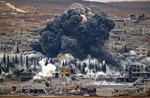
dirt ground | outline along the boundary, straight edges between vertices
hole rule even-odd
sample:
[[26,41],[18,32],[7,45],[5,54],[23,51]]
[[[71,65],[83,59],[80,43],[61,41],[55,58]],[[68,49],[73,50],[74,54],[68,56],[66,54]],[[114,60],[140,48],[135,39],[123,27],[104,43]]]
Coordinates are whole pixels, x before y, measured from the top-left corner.
[[110,97],[89,97],[79,96],[75,96],[71,95],[73,96],[0,96],[0,98],[150,98],[150,96],[124,96]]
[[[150,15],[150,10],[149,12],[150,4],[149,2],[137,2],[127,3],[129,2],[123,3],[110,3],[106,4],[104,3],[86,2],[79,0],[3,0],[6,1],[8,4],[8,2],[20,9],[27,11],[27,13],[26,14],[22,13],[19,13],[14,10],[13,10],[8,7],[3,3],[0,3],[0,13],[5,15],[0,15],[0,33],[14,30],[19,30],[22,28],[26,28],[30,29],[32,26],[32,24],[37,24],[42,25],[47,23],[46,19],[49,19],[61,13],[63,9],[64,9],[70,5],[75,2],[81,3],[91,8],[93,13],[101,12],[102,11],[108,14],[112,17],[115,17],[128,16],[131,14],[145,14],[145,16],[149,17]],[[15,24],[15,25],[10,22],[17,19],[23,19],[24,21],[23,23]],[[12,13],[17,13],[17,16],[13,16],[9,15]]]

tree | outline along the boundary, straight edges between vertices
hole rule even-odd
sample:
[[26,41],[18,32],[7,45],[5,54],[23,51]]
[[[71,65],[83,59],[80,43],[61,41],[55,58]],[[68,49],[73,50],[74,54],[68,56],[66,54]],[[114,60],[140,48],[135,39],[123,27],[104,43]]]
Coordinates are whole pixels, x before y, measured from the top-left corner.
[[12,59],[12,63],[15,63],[15,57],[13,55]]
[[77,68],[81,71],[81,64],[79,64],[81,63],[77,64]]
[[6,65],[6,55],[4,53],[3,60],[4,65]]
[[62,66],[65,66],[65,61],[63,61]]
[[96,72],[101,71],[101,64],[98,60],[98,64],[97,62],[95,69],[96,67]]
[[77,66],[77,62],[72,62],[72,65],[73,63],[76,68]]
[[9,63],[10,62],[9,57],[9,55],[7,55],[7,63]]
[[6,64],[8,65],[6,66],[13,68],[16,66],[11,62],[10,62]]
[[103,64],[102,66],[102,70],[105,74],[106,72],[106,64]]
[[23,65],[23,59],[21,54],[20,56],[20,61],[22,67]]
[[90,71],[91,70],[95,67],[94,66],[91,62],[88,67],[89,67]]
[[98,64],[95,64],[95,70],[97,73],[98,69]]
[[68,64],[67,60],[65,60],[65,66],[69,65]]
[[46,57],[45,65],[49,64],[48,63],[48,59]]
[[6,73],[10,72],[9,71],[9,66],[5,65],[2,67],[1,65],[1,69]]
[[17,42],[16,52],[14,53],[20,53],[18,45],[18,44]]
[[18,62],[18,58],[16,54],[15,57],[15,64],[16,64],[20,63]]
[[123,53],[128,53],[129,51],[127,47],[127,45],[125,45],[123,51]]
[[83,74],[87,73],[85,71],[85,69],[87,66],[86,62],[85,64],[84,62],[81,69],[81,73]]
[[28,56],[26,56],[26,67],[28,68],[29,67]]
[[51,65],[53,62],[51,58],[50,61]]

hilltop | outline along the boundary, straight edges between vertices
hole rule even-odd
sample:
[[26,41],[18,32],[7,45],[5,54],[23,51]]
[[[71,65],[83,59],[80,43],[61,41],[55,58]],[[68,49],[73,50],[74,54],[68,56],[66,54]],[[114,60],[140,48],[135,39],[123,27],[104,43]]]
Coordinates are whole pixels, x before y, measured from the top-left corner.
[[[1,7],[0,8],[1,15],[0,16],[0,32],[5,31],[19,30],[21,28],[30,28],[32,24],[44,24],[46,23],[46,19],[49,19],[54,16],[62,12],[62,10],[70,5],[75,2],[77,2],[85,5],[91,8],[93,13],[101,12],[102,11],[108,14],[112,17],[119,17],[124,16],[126,17],[130,15],[131,14],[145,14],[145,16],[149,17],[150,15],[150,2],[146,1],[147,2],[117,2],[103,3],[91,2],[87,2],[79,0],[5,0],[6,3],[10,3],[16,7],[26,11],[28,12],[25,14],[16,12],[16,11],[9,8],[3,3],[0,3]],[[22,19],[25,21],[21,24],[13,25],[9,22],[15,19]],[[15,17],[14,15],[15,12]],[[13,12],[13,16],[12,14]]]

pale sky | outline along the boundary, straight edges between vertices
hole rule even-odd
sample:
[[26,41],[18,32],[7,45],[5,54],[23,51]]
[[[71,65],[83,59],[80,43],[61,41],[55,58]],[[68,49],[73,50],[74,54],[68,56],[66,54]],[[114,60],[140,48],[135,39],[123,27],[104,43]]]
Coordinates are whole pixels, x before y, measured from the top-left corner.
[[89,1],[102,2],[108,2],[119,1],[117,2],[126,1],[150,1],[150,0],[83,0],[85,1]]

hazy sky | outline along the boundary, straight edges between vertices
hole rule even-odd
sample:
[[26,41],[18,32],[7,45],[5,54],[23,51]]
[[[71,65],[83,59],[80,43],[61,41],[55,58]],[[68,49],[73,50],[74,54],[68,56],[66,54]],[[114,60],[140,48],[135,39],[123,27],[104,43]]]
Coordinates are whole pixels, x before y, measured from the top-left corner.
[[124,1],[150,1],[150,0],[83,0],[86,1],[93,1],[100,2],[104,2],[117,1],[121,1],[119,2]]

